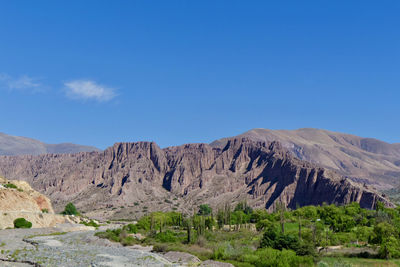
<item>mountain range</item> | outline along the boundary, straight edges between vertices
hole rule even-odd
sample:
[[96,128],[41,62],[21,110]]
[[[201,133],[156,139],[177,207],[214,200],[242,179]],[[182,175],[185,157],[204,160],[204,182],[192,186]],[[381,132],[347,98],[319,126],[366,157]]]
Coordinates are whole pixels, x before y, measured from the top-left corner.
[[[357,182],[368,184],[380,190],[385,190],[399,185],[400,177],[400,144],[391,144],[372,138],[365,138],[352,135],[317,129],[307,128],[295,130],[280,130],[254,129],[239,135],[236,137],[245,137],[257,141],[278,141],[293,155],[300,159],[317,164],[321,166],[335,170],[345,176]],[[212,147],[222,147],[230,138],[224,138],[211,143]]]
[[51,153],[57,154],[72,153],[82,152],[99,151],[99,149],[91,146],[87,146],[68,143],[56,144],[47,144],[37,140],[25,137],[13,136],[2,133],[0,133],[0,155],[37,155]]
[[371,139],[313,129],[301,129],[294,131],[274,131],[262,129],[255,129],[236,137],[220,139],[210,144],[189,144],[162,149],[153,142],[117,143],[103,151],[81,152],[77,153],[7,156],[0,156],[0,174],[10,179],[21,179],[30,183],[33,187],[51,198],[57,210],[61,210],[65,203],[72,201],[83,211],[90,212],[97,217],[135,217],[153,210],[178,210],[191,214],[199,204],[207,203],[216,208],[227,203],[235,203],[245,200],[253,207],[273,210],[279,202],[290,208],[307,205],[321,205],[325,203],[343,204],[356,201],[363,207],[373,208],[379,200],[392,207],[389,200],[377,189],[394,187],[399,177],[398,146]]

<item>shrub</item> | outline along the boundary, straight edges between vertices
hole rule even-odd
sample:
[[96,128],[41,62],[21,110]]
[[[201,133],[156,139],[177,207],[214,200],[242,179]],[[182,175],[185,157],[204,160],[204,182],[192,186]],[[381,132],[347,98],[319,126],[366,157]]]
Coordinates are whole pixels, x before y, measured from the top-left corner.
[[101,238],[103,238],[108,239],[115,242],[120,242],[121,239],[120,236],[122,230],[121,229],[117,229],[111,230],[109,229],[105,231],[107,232],[99,232],[94,235]]
[[260,249],[251,254],[246,254],[242,256],[242,261],[250,263],[257,267],[272,266],[281,267],[304,266],[314,266],[313,261],[311,257],[302,257],[298,256],[292,251],[283,249],[282,251],[277,250],[270,248],[263,248],[265,249]]
[[88,222],[83,221],[80,223],[86,226],[91,226],[97,228],[99,227],[99,223],[98,225],[95,221],[91,220]]
[[260,246],[261,248],[270,247],[280,250],[285,249],[291,249],[296,251],[298,249],[299,245],[299,241],[297,237],[279,232],[274,228],[269,228],[264,234],[261,240]]
[[129,225],[125,225],[123,228],[123,230],[124,230],[128,233],[132,233],[136,234],[138,230],[138,227],[134,224],[127,224]]
[[135,238],[131,236],[128,236],[124,238],[119,242],[124,246],[131,246],[135,244],[136,242]]
[[50,211],[47,209],[41,209],[42,213],[48,213]]
[[168,248],[166,244],[157,244],[153,246],[153,250],[151,251],[155,252],[159,252],[161,253],[163,252],[167,252],[168,250]]
[[164,243],[169,242],[167,243],[172,243],[177,241],[177,237],[175,233],[169,230],[164,231],[166,232],[157,233],[155,236],[155,239],[159,241]]
[[7,188],[17,189],[18,187],[15,185],[11,183],[4,184],[4,187]]
[[273,222],[272,222],[268,219],[265,219],[261,220],[256,223],[256,227],[257,231],[262,231],[260,230],[268,229],[273,227]]
[[19,218],[15,219],[13,223],[14,223],[14,228],[30,228],[32,227],[32,223],[28,221],[24,218]]
[[79,213],[77,209],[76,208],[73,203],[68,203],[65,207],[64,212],[63,210],[62,214],[67,215],[79,215]]

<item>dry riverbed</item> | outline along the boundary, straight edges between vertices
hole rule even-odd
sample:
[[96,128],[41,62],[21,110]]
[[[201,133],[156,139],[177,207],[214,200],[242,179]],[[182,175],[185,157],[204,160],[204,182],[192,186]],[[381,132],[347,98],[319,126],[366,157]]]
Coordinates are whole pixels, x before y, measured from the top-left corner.
[[142,266],[180,266],[166,259],[160,255],[141,249],[136,248],[124,247],[119,244],[95,237],[93,229],[74,229],[73,226],[64,225],[56,228],[26,229],[8,229],[0,231],[0,266],[51,266],[68,267],[73,266],[80,267],[97,266],[95,267]]

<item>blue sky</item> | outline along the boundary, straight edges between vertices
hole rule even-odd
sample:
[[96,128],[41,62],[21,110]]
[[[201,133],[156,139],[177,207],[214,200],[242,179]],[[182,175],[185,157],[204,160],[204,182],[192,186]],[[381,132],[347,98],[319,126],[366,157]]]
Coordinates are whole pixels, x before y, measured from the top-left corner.
[[0,131],[10,134],[35,138],[49,143],[72,142],[105,148],[118,141],[154,140],[162,147],[190,142],[209,142],[217,138],[235,135],[253,128],[292,129],[307,127],[321,128],[381,139],[390,142],[400,142],[400,30],[400,1],[155,1],[0,1]]

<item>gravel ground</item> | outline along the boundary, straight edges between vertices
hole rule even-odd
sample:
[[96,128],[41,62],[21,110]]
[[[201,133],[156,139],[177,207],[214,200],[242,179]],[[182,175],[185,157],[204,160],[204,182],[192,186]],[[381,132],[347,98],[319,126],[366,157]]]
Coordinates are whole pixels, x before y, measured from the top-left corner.
[[[180,266],[172,263],[158,254],[122,246],[104,239],[100,239],[94,236],[94,231],[80,231],[70,232],[60,235],[48,235],[67,229],[63,228],[21,229],[10,229],[0,231],[0,247],[1,251],[0,258],[5,259],[13,259],[19,261],[28,261],[39,264],[38,266],[77,267],[86,267],[91,266],[95,267],[142,266]],[[0,266],[32,266],[32,264],[24,264],[5,262],[0,262]]]

